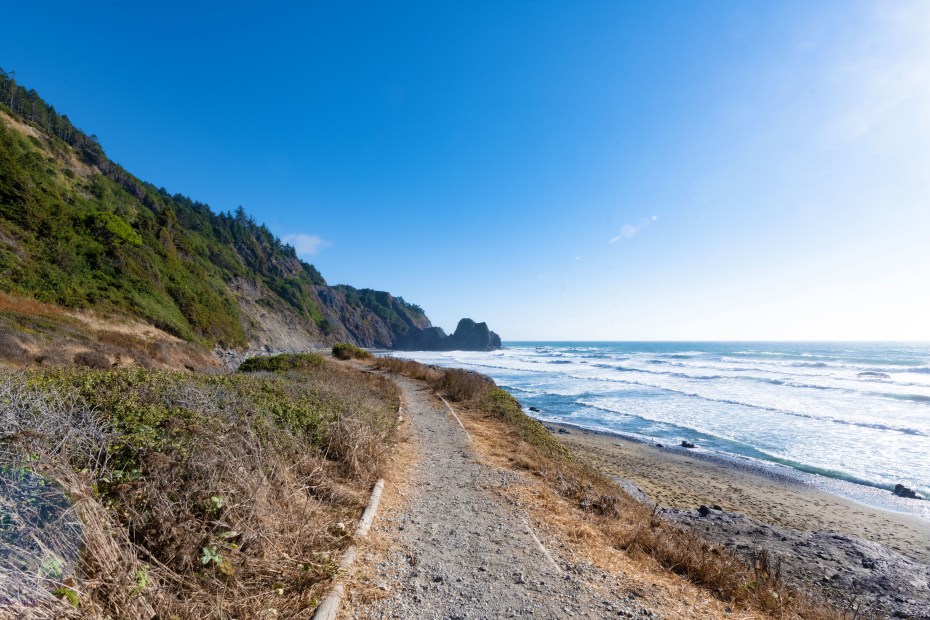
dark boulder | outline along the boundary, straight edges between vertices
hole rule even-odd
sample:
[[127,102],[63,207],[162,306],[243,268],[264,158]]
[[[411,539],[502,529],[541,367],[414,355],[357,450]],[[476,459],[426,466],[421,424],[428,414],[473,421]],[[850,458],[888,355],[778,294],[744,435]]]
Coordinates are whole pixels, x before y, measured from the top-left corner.
[[923,499],[915,491],[899,483],[895,485],[893,492],[895,495],[904,498],[919,499]]
[[530,409],[529,410],[533,412],[540,412],[540,409],[536,407],[532,406],[528,408]]
[[696,447],[696,445],[687,441],[682,441],[680,445],[685,448],[692,449]]

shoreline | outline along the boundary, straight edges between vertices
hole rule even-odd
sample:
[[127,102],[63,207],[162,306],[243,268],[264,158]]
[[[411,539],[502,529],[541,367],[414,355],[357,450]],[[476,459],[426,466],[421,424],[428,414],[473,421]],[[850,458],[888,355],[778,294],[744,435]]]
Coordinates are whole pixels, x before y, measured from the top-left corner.
[[917,516],[869,506],[836,495],[789,472],[780,471],[747,461],[675,447],[661,447],[615,434],[559,423],[543,422],[548,429],[577,454],[611,478],[638,501],[655,507],[662,517],[711,544],[722,546],[753,565],[763,553],[787,580],[832,602],[839,609],[854,608],[865,616],[923,618],[930,607],[930,522]]
[[[809,475],[793,470],[781,471],[741,459],[681,448],[665,447],[606,431],[589,429],[571,424],[539,420],[567,445],[586,456],[594,465],[606,473],[640,490],[647,500],[678,511],[694,510],[700,506],[719,506],[724,512],[740,514],[766,525],[805,532],[817,532],[853,536],[884,545],[921,563],[930,564],[930,521],[914,514],[876,506],[848,498],[805,480]],[[894,496],[876,488],[876,492]]]
[[569,422],[536,418],[545,424],[621,440],[666,451],[671,454],[678,454],[724,467],[750,472],[769,479],[817,490],[867,508],[910,516],[930,526],[930,500],[924,499],[917,501],[897,496],[887,487],[836,476],[831,476],[778,462],[746,456],[711,450],[699,446],[689,449],[674,444],[662,444],[654,438],[630,435],[607,429],[590,428]]

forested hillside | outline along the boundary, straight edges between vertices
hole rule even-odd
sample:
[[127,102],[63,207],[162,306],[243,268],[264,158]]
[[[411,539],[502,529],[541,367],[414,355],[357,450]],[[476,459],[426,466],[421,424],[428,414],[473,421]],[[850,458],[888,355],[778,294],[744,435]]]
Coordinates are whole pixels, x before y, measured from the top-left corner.
[[294,348],[345,340],[364,346],[390,347],[413,326],[423,328],[431,325],[420,307],[386,293],[343,286],[329,287],[316,268],[298,258],[293,248],[281,242],[263,225],[257,224],[241,207],[233,213],[214,213],[209,206],[140,180],[107,158],[96,137],[83,133],[35,92],[17,84],[14,75],[0,69],[0,291],[59,306],[137,318],[178,337],[202,346]]

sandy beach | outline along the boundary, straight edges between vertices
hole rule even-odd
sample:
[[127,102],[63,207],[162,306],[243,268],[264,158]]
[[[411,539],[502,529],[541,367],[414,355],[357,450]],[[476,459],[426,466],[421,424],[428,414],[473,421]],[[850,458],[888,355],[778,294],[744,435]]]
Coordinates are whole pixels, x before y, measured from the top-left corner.
[[666,507],[684,510],[694,509],[701,505],[720,506],[725,512],[738,513],[765,524],[803,531],[814,531],[850,535],[886,545],[902,554],[924,563],[930,562],[930,523],[916,516],[883,510],[859,504],[787,478],[781,478],[748,468],[739,468],[703,458],[699,453],[635,442],[615,435],[584,430],[574,426],[545,423],[550,427],[569,431],[558,435],[566,444],[581,452],[606,473],[625,479],[640,488],[650,500]]
[[658,504],[662,515],[711,542],[725,547],[750,561],[762,549],[776,559],[787,579],[831,600],[839,609],[855,609],[860,617],[926,618],[930,597],[930,522],[918,516],[885,510],[854,502],[827,492],[793,477],[747,463],[677,447],[661,447],[568,425],[546,423],[547,427],[583,458],[616,480],[641,501]]

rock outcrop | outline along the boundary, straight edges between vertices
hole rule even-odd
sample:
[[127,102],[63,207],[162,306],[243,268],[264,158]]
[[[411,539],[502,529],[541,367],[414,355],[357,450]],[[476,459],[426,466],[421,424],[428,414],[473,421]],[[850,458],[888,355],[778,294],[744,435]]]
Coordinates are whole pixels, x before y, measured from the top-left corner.
[[501,340],[499,335],[489,329],[485,322],[477,323],[469,318],[463,318],[459,322],[454,333],[447,336],[442,329],[437,327],[431,327],[423,329],[412,326],[394,347],[399,350],[447,351],[454,350],[489,351],[501,348]]

